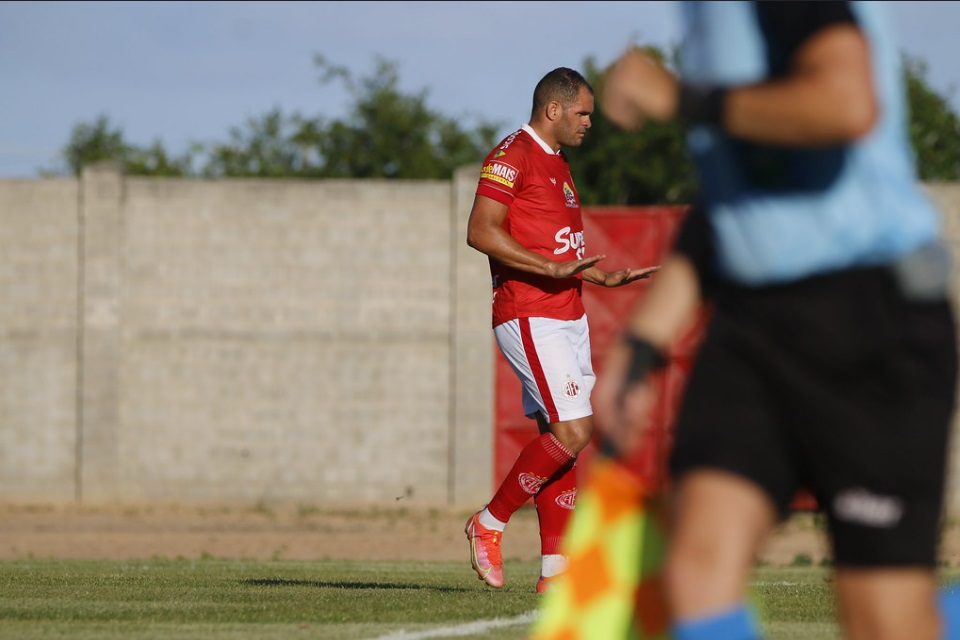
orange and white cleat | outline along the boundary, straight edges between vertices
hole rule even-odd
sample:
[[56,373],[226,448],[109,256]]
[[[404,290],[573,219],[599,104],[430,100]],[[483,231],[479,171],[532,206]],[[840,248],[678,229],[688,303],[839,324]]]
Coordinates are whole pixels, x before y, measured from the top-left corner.
[[471,563],[479,578],[492,587],[502,588],[504,584],[503,569],[500,543],[503,532],[484,527],[480,524],[478,519],[480,512],[476,512],[466,523],[465,532],[470,545],[471,553]]
[[550,591],[562,574],[559,575],[546,577],[540,576],[536,585],[536,593],[544,593]]

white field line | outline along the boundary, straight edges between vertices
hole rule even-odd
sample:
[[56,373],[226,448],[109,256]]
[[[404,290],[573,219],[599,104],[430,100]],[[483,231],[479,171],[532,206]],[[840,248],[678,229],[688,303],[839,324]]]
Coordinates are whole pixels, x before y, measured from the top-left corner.
[[[532,623],[537,619],[538,611],[531,611],[515,617],[506,619],[500,618],[476,621],[454,626],[443,627],[420,631],[413,631],[409,632],[401,630],[377,637],[371,640],[423,640],[431,638],[467,636],[483,633],[493,629]],[[759,581],[752,583],[752,586],[795,586],[805,583],[784,581]]]
[[480,620],[453,626],[442,627],[427,630],[406,632],[402,630],[379,636],[372,640],[422,640],[430,638],[468,636],[484,633],[493,629],[531,623],[535,621],[538,615],[538,611],[531,611],[512,618],[500,618],[485,620]]

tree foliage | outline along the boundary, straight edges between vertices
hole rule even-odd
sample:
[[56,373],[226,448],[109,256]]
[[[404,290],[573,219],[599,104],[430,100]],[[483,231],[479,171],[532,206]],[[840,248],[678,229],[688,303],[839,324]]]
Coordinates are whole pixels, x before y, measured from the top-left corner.
[[301,148],[297,116],[288,117],[276,108],[259,118],[249,118],[243,127],[232,127],[229,131],[229,140],[223,143],[214,143],[209,150],[206,161],[200,173],[206,177],[247,177],[270,178],[295,177],[310,175],[312,165],[309,147]]
[[396,64],[379,58],[372,75],[355,79],[347,69],[329,64],[321,55],[315,57],[321,83],[342,82],[352,97],[352,106],[346,117],[328,120],[322,115],[306,116],[297,112],[287,115],[278,108],[229,129],[227,140],[203,146],[195,143],[183,157],[171,157],[158,142],[145,149],[127,143],[121,130],[113,128],[105,114],[98,117],[93,124],[77,124],[63,154],[70,170],[78,176],[84,165],[110,159],[132,175],[200,176],[204,177],[449,179],[457,167],[481,161],[494,142],[500,124],[482,120],[473,129],[464,127],[459,120],[442,115],[428,106],[426,90],[411,94],[401,92]]
[[[321,84],[341,83],[353,100],[345,117],[329,119],[321,115],[285,114],[279,108],[229,129],[227,140],[206,145],[195,143],[181,156],[170,155],[159,142],[143,148],[129,144],[120,129],[113,127],[106,116],[76,125],[62,155],[70,171],[77,175],[89,164],[110,159],[132,175],[207,177],[449,179],[459,166],[480,162],[496,141],[501,124],[482,120],[468,128],[463,120],[443,115],[429,106],[427,90],[411,93],[401,90],[396,64],[378,57],[371,75],[356,77],[344,67],[331,64],[320,54],[314,59]],[[694,167],[686,152],[683,129],[678,123],[649,123],[638,132],[625,132],[615,127],[598,110],[593,113],[593,126],[581,147],[567,149],[582,202],[591,205],[636,205],[688,203],[694,198],[697,183]],[[955,181],[960,179],[960,122],[946,99],[931,89],[926,80],[926,67],[921,61],[903,56],[910,112],[909,133],[916,154],[919,178],[925,181]],[[591,57],[584,61],[583,72],[598,94],[602,91],[603,71]],[[666,61],[664,52],[654,47],[646,47],[652,55]],[[673,50],[669,62],[675,66],[677,51]]]
[[102,114],[92,123],[80,123],[73,128],[70,140],[62,152],[68,167],[75,175],[79,175],[84,166],[104,161],[118,161],[122,164],[130,151],[124,140],[122,131],[118,129],[111,129],[108,117]]
[[347,118],[333,121],[320,138],[318,150],[325,163],[323,175],[329,177],[359,177],[415,179],[448,179],[455,169],[465,164],[481,161],[495,140],[499,124],[483,121],[473,130],[466,130],[455,120],[437,113],[428,106],[426,89],[411,96],[400,91],[396,65],[379,58],[375,74],[357,82],[346,69],[328,64],[322,56],[317,56],[314,63],[325,72],[321,81],[342,80],[353,97],[355,106]]
[[127,143],[121,130],[112,128],[107,115],[99,115],[93,123],[80,123],[73,128],[70,140],[64,148],[62,153],[69,171],[78,177],[85,166],[104,161],[114,162],[123,168],[125,172],[131,175],[156,176],[186,176],[191,174],[193,148],[181,157],[173,157],[168,154],[159,141],[154,142],[150,147],[138,148]]
[[922,181],[960,181],[960,121],[949,105],[946,98],[933,91],[926,82],[927,65],[919,59],[904,55],[904,65],[910,113],[909,136],[915,152],[918,175]]

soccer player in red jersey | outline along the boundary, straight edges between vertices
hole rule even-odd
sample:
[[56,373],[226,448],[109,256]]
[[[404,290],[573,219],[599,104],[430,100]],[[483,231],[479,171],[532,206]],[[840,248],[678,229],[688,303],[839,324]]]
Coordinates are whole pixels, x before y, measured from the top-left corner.
[[575,463],[578,453],[590,442],[594,428],[590,395],[596,379],[592,368],[588,325],[581,296],[583,280],[611,288],[649,277],[660,267],[632,268],[609,272],[595,266],[606,256],[586,254],[579,199],[562,146],[579,147],[590,124],[595,101],[591,86],[578,71],[562,67],[545,74],[534,90],[531,120],[496,146],[484,161],[468,224],[467,243],[489,257],[493,288],[493,329],[499,348],[521,381],[524,415],[537,420],[540,435],[525,447],[490,502],[467,521],[466,532],[471,548],[471,562],[480,579],[497,589],[504,584],[500,542],[502,533],[511,515],[533,496],[540,525],[542,564],[538,591],[546,590],[549,579],[563,572],[567,562],[560,550],[561,537],[576,500]]

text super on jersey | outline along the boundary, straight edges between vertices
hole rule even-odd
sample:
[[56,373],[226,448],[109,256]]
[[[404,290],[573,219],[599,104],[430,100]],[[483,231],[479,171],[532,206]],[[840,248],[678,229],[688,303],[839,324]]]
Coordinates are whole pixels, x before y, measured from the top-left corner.
[[[502,227],[525,248],[556,261],[576,260],[585,257],[583,226],[579,201],[565,156],[553,152],[527,124],[504,139],[485,159],[476,193],[507,205],[508,211]],[[580,276],[558,279],[524,272],[506,266],[491,258],[489,262],[493,283],[493,325],[523,317],[543,317],[564,320],[576,320],[585,313],[581,297],[582,280]]]

